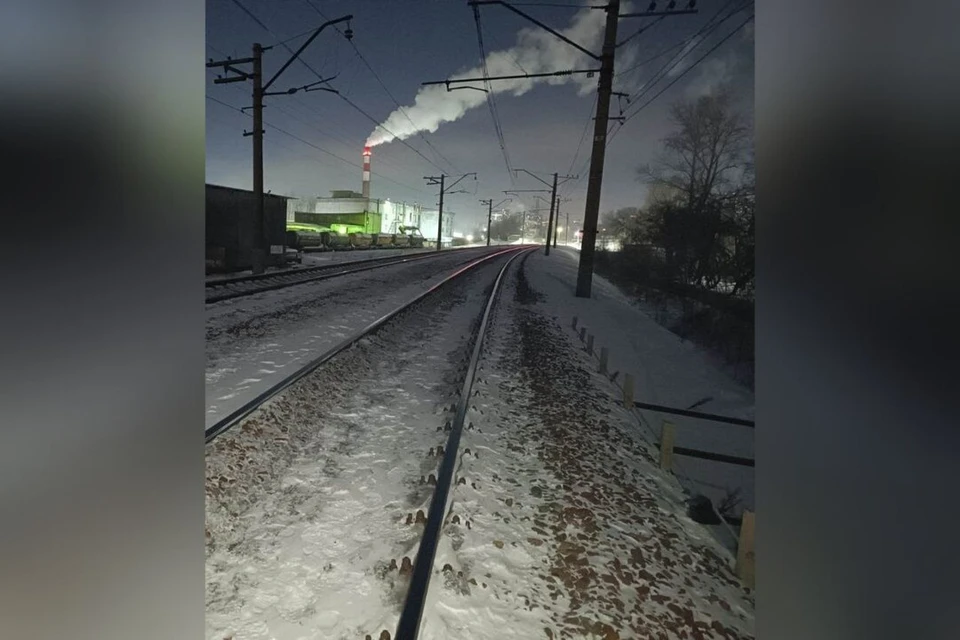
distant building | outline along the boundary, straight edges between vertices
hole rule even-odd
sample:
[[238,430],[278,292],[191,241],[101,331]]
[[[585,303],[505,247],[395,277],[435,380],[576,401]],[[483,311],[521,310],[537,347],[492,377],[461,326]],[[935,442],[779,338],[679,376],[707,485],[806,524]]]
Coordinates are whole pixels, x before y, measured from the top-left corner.
[[[400,234],[400,227],[417,227],[426,240],[437,239],[438,211],[424,208],[418,203],[397,202],[388,198],[382,199],[369,197],[371,186],[371,150],[365,147],[363,154],[362,192],[347,190],[331,190],[331,197],[311,197],[292,199],[287,202],[287,222],[314,224],[337,230],[339,226],[363,227],[365,233]],[[455,213],[448,210],[443,213],[442,242],[449,243],[453,238],[453,220]]]

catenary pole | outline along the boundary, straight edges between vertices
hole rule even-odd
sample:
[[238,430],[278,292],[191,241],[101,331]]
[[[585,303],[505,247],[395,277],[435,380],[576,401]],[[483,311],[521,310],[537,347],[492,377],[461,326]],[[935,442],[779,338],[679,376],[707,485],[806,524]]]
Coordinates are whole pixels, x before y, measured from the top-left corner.
[[253,185],[255,196],[254,246],[252,257],[252,270],[255,275],[265,272],[266,257],[267,253],[266,242],[264,203],[263,131],[263,100],[262,77],[262,60],[263,48],[260,43],[253,43],[253,92],[252,96],[253,104]]
[[603,47],[602,52],[594,135],[590,166],[584,218],[583,233],[575,296],[586,298],[591,296],[595,248],[607,135],[608,120],[614,70],[614,60],[620,4],[620,0],[610,0],[606,9],[607,13]]

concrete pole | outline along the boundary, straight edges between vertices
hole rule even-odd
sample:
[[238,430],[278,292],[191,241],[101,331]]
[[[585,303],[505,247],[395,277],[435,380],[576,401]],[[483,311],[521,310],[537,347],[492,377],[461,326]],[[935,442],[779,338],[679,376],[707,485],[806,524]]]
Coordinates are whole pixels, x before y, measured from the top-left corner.
[[604,41],[602,52],[594,135],[584,219],[583,235],[577,279],[576,296],[586,298],[591,296],[595,246],[607,136],[608,120],[614,70],[614,59],[620,4],[620,0],[610,0],[606,8],[607,13]]

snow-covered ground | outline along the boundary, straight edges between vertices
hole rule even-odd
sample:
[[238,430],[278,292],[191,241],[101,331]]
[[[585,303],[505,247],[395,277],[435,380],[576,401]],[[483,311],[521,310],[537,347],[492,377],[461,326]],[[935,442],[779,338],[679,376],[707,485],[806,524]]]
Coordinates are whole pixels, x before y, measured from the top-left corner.
[[304,284],[218,303],[207,307],[206,346],[206,407],[205,428],[210,426],[314,357],[318,356],[348,336],[431,286],[457,267],[484,254],[484,250],[456,251],[436,258]]
[[[442,582],[433,587],[424,616],[422,639],[461,638],[489,639],[509,637],[536,638],[736,638],[753,636],[753,602],[739,586],[730,568],[731,556],[704,527],[686,517],[682,490],[673,477],[658,470],[655,449],[647,444],[626,411],[616,406],[603,381],[552,312],[567,308],[567,292],[553,283],[565,281],[564,263],[536,252],[527,259],[521,281],[512,278],[502,299],[480,369],[476,395],[468,417],[475,427],[463,434],[461,462],[442,543],[435,564]],[[594,300],[594,312],[612,311]]]
[[403,249],[377,249],[342,251],[308,251],[303,253],[303,266],[314,266],[326,264],[336,264],[380,258],[407,255],[414,255],[424,253],[432,253],[436,250],[429,248],[407,248]]
[[[618,382],[622,382],[625,373],[632,373],[635,383],[635,400],[685,409],[697,403],[696,411],[754,420],[754,393],[723,371],[710,354],[688,341],[684,341],[654,320],[610,282],[594,274],[591,300],[574,297],[579,252],[565,249],[556,252],[557,260],[545,269],[545,262],[554,260],[539,253],[531,258],[531,276],[531,282],[546,293],[545,309],[563,326],[568,337],[576,335],[570,326],[573,316],[595,336],[595,350],[598,354],[602,346],[609,349],[609,372],[619,371]],[[754,456],[754,429],[683,417],[637,412],[642,418],[641,430],[651,439],[658,438],[663,420],[668,420],[676,426],[675,446],[698,449],[749,458]],[[702,493],[718,501],[729,491],[739,490],[743,506],[753,510],[755,501],[753,469],[686,457],[675,457],[676,466],[686,488]],[[599,376],[605,387],[612,388],[613,384]]]
[[466,276],[461,286],[445,288],[380,332],[290,388],[249,420],[215,440],[207,452],[207,638],[214,639],[361,638],[394,629],[407,582],[400,573],[404,557],[413,558],[423,525],[415,523],[416,511],[427,509],[433,488],[419,479],[435,473],[440,460],[435,449],[446,441],[443,428],[462,375],[462,358],[499,264],[489,264]]
[[[752,395],[712,368],[700,352],[644,316],[608,283],[596,277],[593,300],[575,299],[576,255],[562,250],[547,258],[539,251],[514,262],[495,312],[478,373],[423,620],[421,638],[754,638],[753,600],[732,574],[732,555],[707,529],[686,517],[683,491],[675,476],[661,471],[644,425],[617,403],[618,391],[585,354],[569,325],[574,314],[597,335],[597,346],[611,347],[611,369],[633,373],[638,382],[637,399],[684,407],[708,395],[714,398],[702,410],[752,418]],[[427,509],[445,432],[460,387],[472,328],[481,312],[485,292],[503,259],[498,259],[468,280],[414,310],[301,381],[207,448],[207,638],[216,639],[380,638],[384,629],[393,635],[407,586],[404,558],[414,559],[422,528],[416,512]],[[332,302],[348,292],[338,288],[329,301],[282,304],[241,330],[249,354],[295,327],[348,325],[359,303],[398,284],[357,281],[353,306]],[[752,456],[752,442],[734,435],[739,427],[699,426],[676,418],[678,444]],[[657,431],[657,416],[645,417]]]

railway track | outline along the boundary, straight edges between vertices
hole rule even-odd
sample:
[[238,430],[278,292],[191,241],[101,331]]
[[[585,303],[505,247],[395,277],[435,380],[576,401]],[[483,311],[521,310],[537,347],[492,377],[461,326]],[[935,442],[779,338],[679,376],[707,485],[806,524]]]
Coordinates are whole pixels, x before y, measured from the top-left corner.
[[500,292],[501,285],[510,266],[521,253],[515,253],[500,269],[490,293],[476,334],[473,339],[473,347],[459,395],[455,414],[451,423],[442,461],[437,475],[435,491],[431,500],[424,531],[413,566],[411,579],[394,640],[415,640],[418,636],[437,549],[446,512],[467,411],[472,393],[472,389],[492,311]]
[[521,256],[529,253],[530,249],[511,248],[482,257],[464,266],[417,297],[391,311],[346,339],[287,378],[251,401],[207,430],[205,434],[206,443],[210,443],[238,424],[269,400],[330,361],[353,345],[376,333],[398,315],[466,275],[498,258],[507,257],[496,269],[496,276],[483,305],[479,322],[474,323],[475,331],[469,339],[472,343],[465,355],[457,375],[462,375],[455,410],[445,429],[445,443],[436,449],[442,456],[439,468],[431,467],[436,472],[435,485],[429,499],[429,506],[412,567],[404,560],[404,567],[399,568],[402,576],[405,570],[409,577],[400,617],[394,636],[380,634],[380,638],[412,640],[418,636],[433,571],[433,567],[448,505],[459,453],[459,447],[476,374],[491,316],[509,268]]
[[[346,338],[290,375],[261,393],[205,430],[205,442],[209,443],[255,411],[263,404],[364,338],[376,332],[394,317],[413,306],[476,267],[500,256],[530,249],[509,248],[492,253],[470,262],[414,298],[393,309],[354,334]],[[379,264],[375,266],[371,265],[349,271],[351,273],[361,270],[375,268],[388,265]],[[324,274],[323,278],[337,275],[344,275],[344,271],[333,274]],[[288,283],[282,286],[293,286]]]
[[368,259],[346,263],[325,265],[286,270],[280,272],[241,276],[233,278],[207,281],[205,287],[206,293],[205,302],[209,304],[308,283],[390,266],[409,263],[448,255],[453,251],[473,252],[485,250],[487,248],[468,248],[401,256],[394,256]]

